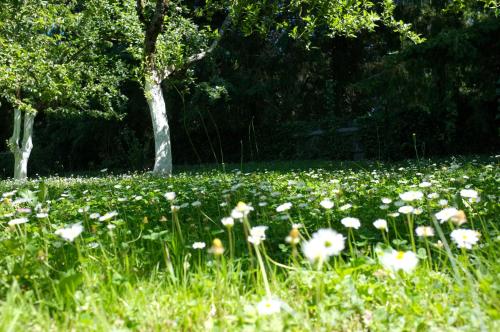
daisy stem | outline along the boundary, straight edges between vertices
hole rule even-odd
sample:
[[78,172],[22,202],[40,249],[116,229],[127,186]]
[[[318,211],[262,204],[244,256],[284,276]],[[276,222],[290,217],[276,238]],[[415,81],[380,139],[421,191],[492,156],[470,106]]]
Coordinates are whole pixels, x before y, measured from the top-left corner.
[[316,305],[320,305],[319,304],[321,300],[321,297],[323,290],[322,291],[323,285],[323,279],[320,274],[321,274],[323,266],[323,260],[321,260],[318,262],[317,273],[318,271],[317,276],[316,295]]
[[178,217],[176,212],[173,212],[173,217],[175,225],[177,229],[178,234],[181,241],[182,246],[184,245],[184,241],[181,228],[180,225]]
[[230,260],[233,261],[234,259],[234,249],[233,236],[233,232],[232,227],[229,227],[228,230],[229,247],[230,255]]
[[348,233],[348,242],[351,255],[351,256],[353,259],[355,255],[354,250],[353,243],[352,243],[354,240],[354,236],[353,232],[351,228],[349,228]]
[[428,265],[430,269],[432,269],[433,263],[430,249],[429,242],[426,236],[424,240],[425,241],[425,245],[427,250],[428,260]]
[[243,226],[245,237],[245,242],[247,242],[248,251],[251,258],[253,258],[253,254],[250,242],[247,241],[247,240],[249,236],[250,225],[247,218],[245,216],[243,219]]
[[382,232],[382,236],[386,245],[389,245],[389,240],[388,231],[386,235],[386,230],[385,232],[383,228],[381,231]]
[[259,264],[263,279],[265,289],[267,297],[270,299],[272,295],[271,292],[269,284],[265,266],[261,255],[260,252],[258,245],[254,245],[255,250],[257,258]]
[[408,213],[407,217],[408,223],[409,234],[410,233],[411,244],[413,252],[416,252],[416,248],[414,236],[413,231],[414,233],[413,226],[413,219]]

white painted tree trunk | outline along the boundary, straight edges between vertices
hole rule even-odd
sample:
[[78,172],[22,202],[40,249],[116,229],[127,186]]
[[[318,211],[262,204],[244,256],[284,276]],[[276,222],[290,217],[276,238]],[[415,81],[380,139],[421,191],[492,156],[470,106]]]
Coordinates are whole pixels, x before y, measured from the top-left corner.
[[24,117],[24,123],[21,140],[21,132],[22,112],[17,109],[14,112],[14,125],[13,134],[9,141],[9,146],[11,151],[14,155],[14,178],[17,179],[22,180],[27,178],[27,170],[28,162],[33,145],[32,140],[33,127],[36,114],[25,112]]
[[164,97],[161,86],[161,82],[158,73],[154,70],[145,78],[145,94],[148,104],[152,121],[155,144],[155,161],[153,173],[158,174],[166,175],[170,176],[172,172],[172,159],[170,133]]

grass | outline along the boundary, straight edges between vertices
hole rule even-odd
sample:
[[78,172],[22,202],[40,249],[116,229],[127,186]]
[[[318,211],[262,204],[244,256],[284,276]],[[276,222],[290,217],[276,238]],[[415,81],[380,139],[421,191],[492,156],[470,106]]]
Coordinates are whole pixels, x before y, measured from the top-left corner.
[[[41,178],[21,183],[2,181],[0,187],[3,200],[0,204],[0,331],[28,329],[35,331],[72,330],[120,331],[125,330],[152,331],[176,330],[341,331],[497,331],[500,327],[498,228],[498,160],[492,157],[481,160],[456,159],[395,164],[286,163],[246,165],[244,170],[206,168],[186,170],[168,179],[141,174]],[[316,260],[301,250],[319,228],[331,228],[344,236],[345,242],[339,255],[321,256],[339,243],[328,244],[316,251]],[[449,234],[456,229],[477,230],[482,236],[470,249],[460,248]],[[383,262],[393,248],[401,256],[415,254],[419,264],[402,271]],[[460,225],[437,220],[435,214],[446,207],[464,211],[468,223]],[[76,223],[83,225],[83,232],[73,240],[57,235],[57,231]],[[227,229],[220,220],[231,215],[235,206],[246,216]],[[424,198],[401,203],[400,193],[420,190]],[[360,229],[346,228],[340,221],[346,217],[356,217],[362,222]],[[431,226],[435,234],[431,237],[417,237],[413,230],[420,226]],[[376,229],[372,223],[379,218],[387,219],[388,233]],[[480,201],[461,196],[462,189],[474,189],[479,195]],[[416,208],[418,213],[395,215],[401,205]],[[334,204],[333,209],[324,209],[319,203],[328,197]],[[266,225],[265,240],[251,227]],[[277,212],[276,207],[291,202],[291,209]],[[164,198],[166,192],[176,192],[173,202]],[[193,249],[194,242],[205,242],[205,249]],[[287,235],[301,242],[296,245],[285,242]],[[392,203],[382,204],[382,198],[389,198]],[[296,223],[302,226],[291,232]]]

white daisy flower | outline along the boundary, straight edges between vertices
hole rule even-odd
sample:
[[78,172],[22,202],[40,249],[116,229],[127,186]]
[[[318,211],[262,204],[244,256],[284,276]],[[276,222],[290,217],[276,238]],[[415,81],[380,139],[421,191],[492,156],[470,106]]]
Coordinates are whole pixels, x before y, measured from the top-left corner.
[[79,223],[75,223],[77,224],[73,224],[68,227],[59,229],[55,231],[55,234],[70,242],[73,242],[75,238],[79,236],[83,231],[84,230],[83,226]]
[[443,223],[449,220],[453,217],[458,213],[458,210],[456,208],[452,207],[447,207],[449,208],[445,208],[439,212],[435,214],[435,217],[441,222],[439,223]]
[[348,228],[352,228],[359,229],[360,225],[361,227],[360,220],[357,218],[350,217],[346,217],[342,219],[341,222],[344,226]]
[[398,209],[398,213],[399,212],[403,214],[410,214],[414,212],[414,208],[411,206],[405,205],[407,206],[403,206]]
[[206,247],[206,243],[204,242],[195,242],[192,244],[192,248],[196,250],[197,249],[204,249]]
[[378,219],[373,222],[374,227],[380,230],[384,230],[387,231],[388,229],[387,221],[384,219]]
[[9,226],[13,226],[23,224],[28,222],[29,221],[28,218],[22,217],[20,218],[18,218],[10,220],[8,223]]
[[231,217],[225,217],[221,219],[221,223],[225,226],[228,227],[228,228],[233,226],[234,224],[234,219]]
[[257,304],[257,310],[258,314],[262,316],[265,315],[270,315],[278,313],[281,311],[282,302],[278,300],[274,299],[270,299],[266,298],[261,301]]
[[420,226],[415,229],[415,231],[416,235],[420,237],[431,237],[435,235],[434,230],[432,227],[428,226]]
[[334,204],[330,199],[326,198],[327,199],[324,199],[319,203],[322,208],[323,206],[323,208],[328,210],[329,209],[333,208]]
[[110,212],[109,212],[104,215],[100,217],[99,216],[99,221],[105,221],[110,219],[118,215],[118,212],[114,211]]
[[169,201],[173,201],[176,197],[176,193],[174,192],[168,192],[164,194],[164,197]]
[[339,255],[341,251],[345,248],[345,240],[344,236],[331,229],[321,229],[314,233],[312,239],[304,243],[303,248],[304,255],[312,262],[323,261],[329,257],[335,255]]
[[409,202],[422,199],[423,197],[423,193],[420,191],[409,191],[399,195],[402,200],[406,202]]
[[250,212],[254,210],[252,206],[248,205],[245,203],[240,201],[237,205],[232,211],[231,213],[231,217],[235,219],[241,219],[248,215]]
[[448,204],[448,200],[444,199],[442,199],[438,201],[438,204],[441,206],[447,206]]
[[387,205],[388,204],[389,204],[393,201],[389,198],[384,197],[384,198],[381,199],[382,203]]
[[253,244],[255,245],[259,245],[262,241],[266,239],[265,232],[266,231],[268,227],[266,226],[255,226],[250,229],[250,234],[248,237],[248,241]]
[[452,231],[450,235],[450,236],[455,243],[456,243],[457,247],[461,248],[472,249],[472,246],[478,242],[481,235],[480,233],[474,230],[466,229],[457,229],[453,231]]
[[394,272],[401,270],[407,273],[410,273],[414,270],[418,263],[418,259],[415,253],[411,251],[407,251],[405,252],[401,251],[397,251],[392,249],[392,250],[382,252],[379,256],[379,260],[383,267]]
[[283,212],[287,211],[292,207],[292,203],[288,202],[280,205],[276,208],[276,212]]

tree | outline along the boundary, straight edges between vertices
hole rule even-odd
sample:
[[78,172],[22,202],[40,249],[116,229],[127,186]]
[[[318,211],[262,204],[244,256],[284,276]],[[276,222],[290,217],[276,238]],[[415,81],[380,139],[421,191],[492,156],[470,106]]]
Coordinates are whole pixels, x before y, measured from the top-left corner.
[[202,59],[214,49],[225,28],[229,23],[229,15],[221,24],[218,35],[210,46],[206,45],[209,38],[210,26],[200,29],[194,21],[195,16],[201,16],[195,12],[196,6],[192,5],[190,9],[180,1],[159,0],[155,1],[136,0],[136,19],[139,23],[140,30],[136,30],[135,38],[138,34],[144,38],[141,47],[141,68],[138,77],[142,82],[149,109],[152,122],[155,145],[155,154],[154,173],[170,175],[172,171],[172,158],[170,132],[164,95],[161,85],[174,72]]
[[105,23],[110,21],[110,17],[105,17],[113,11],[107,6],[105,1],[93,0],[82,3],[62,1],[41,1],[33,0],[19,1],[11,0],[0,3],[0,96],[10,104],[14,110],[13,123],[13,133],[7,144],[14,155],[14,178],[23,179],[27,177],[28,160],[33,146],[33,128],[36,115],[41,112],[74,115],[88,114],[93,116],[120,117],[115,109],[116,103],[120,98],[119,87],[120,79],[123,74],[123,65],[111,57],[103,56],[102,50],[113,48],[112,36],[102,34],[110,31]]
[[[374,30],[379,21],[417,42],[420,38],[411,32],[410,26],[394,19],[392,15],[395,6],[391,0],[384,0],[378,8],[372,2],[362,1],[297,0],[293,1],[256,1],[252,0],[230,1],[206,1],[203,7],[190,2],[167,0],[136,0],[136,18],[130,25],[140,27],[130,35],[136,39],[138,34],[144,39],[140,45],[141,53],[141,70],[138,76],[143,82],[144,93],[147,100],[153,126],[155,145],[155,156],[154,173],[170,175],[172,171],[172,159],[170,133],[165,100],[161,85],[174,72],[194,62],[202,59],[214,49],[223,33],[230,23],[247,35],[257,31],[261,33],[277,32],[288,33],[296,38],[309,38],[317,31],[326,27],[331,35],[355,36],[360,30]],[[219,28],[219,33],[214,35],[215,39],[209,48],[207,44],[210,38],[210,24],[214,25],[213,13],[223,12],[226,16]],[[200,21],[200,13],[209,14],[207,27],[201,28],[196,20]],[[123,8],[130,9],[129,3]]]

